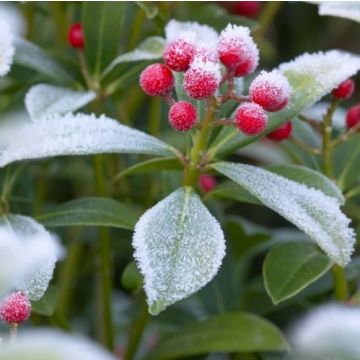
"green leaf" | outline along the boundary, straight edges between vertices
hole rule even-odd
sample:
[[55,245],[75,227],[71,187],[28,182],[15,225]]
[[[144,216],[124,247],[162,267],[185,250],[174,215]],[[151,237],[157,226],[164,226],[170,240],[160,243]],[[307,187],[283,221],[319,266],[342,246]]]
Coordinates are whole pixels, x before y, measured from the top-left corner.
[[182,329],[162,340],[152,352],[145,357],[145,360],[158,360],[173,359],[188,356],[192,356],[215,352],[249,352],[272,351],[286,351],[288,348],[288,344],[278,328],[267,320],[252,314],[243,312],[229,313],[208,319]]
[[116,56],[120,45],[120,40],[124,26],[126,14],[126,8],[130,5],[126,2],[116,2],[97,1],[93,2],[83,2],[82,19],[85,39],[89,39],[89,41],[85,41],[85,57],[91,73],[95,78],[99,78],[101,71],[106,68]]
[[144,276],[145,288],[150,314],[156,315],[172,304],[191,295],[207,284],[216,275],[225,254],[225,242],[223,233],[219,224],[203,204],[192,188],[187,187],[176,190],[145,213],[136,225],[133,238],[134,254],[141,272]]
[[212,165],[213,168],[243,187],[262,202],[266,206],[279,214],[302,230],[314,240],[331,259],[341,266],[345,266],[350,260],[350,256],[353,251],[355,239],[354,232],[349,226],[350,220],[340,211],[340,204],[337,198],[327,196],[323,192],[270,172],[250,165],[220,162]]
[[279,69],[287,78],[292,88],[292,94],[288,106],[279,112],[268,114],[269,120],[269,124],[266,130],[259,135],[249,137],[242,134],[236,129],[228,127],[224,127],[211,147],[210,152],[210,156],[223,155],[251,143],[264,136],[288,120],[293,118],[300,113],[314,104],[330,92],[343,81],[357,73],[360,68],[360,60],[358,56],[342,51],[332,50],[323,53],[307,54],[300,56],[292,61],[281,65]]
[[44,75],[50,79],[58,83],[63,84],[73,84],[75,81],[71,74],[65,69],[55,60],[51,57],[43,50],[38,47],[34,44],[21,38],[15,38],[14,42],[15,48],[14,63],[29,68],[38,72]]
[[48,316],[52,316],[54,313],[58,304],[59,294],[58,288],[54,286],[49,286],[48,290],[46,292],[42,298],[40,300],[32,302],[32,312],[41,315]]
[[109,198],[93,197],[89,197],[87,198],[82,198],[70,201],[59,206],[54,210],[42,215],[38,217],[39,221],[48,227],[77,226],[106,226],[132,230],[138,218],[137,213],[131,208],[126,206],[115,200]]
[[131,261],[125,268],[122,274],[121,281],[122,284],[125,289],[136,292],[140,290],[142,288],[143,284],[143,278],[136,265],[135,261]]
[[292,242],[274,247],[267,255],[263,265],[263,274],[266,290],[275,305],[297,294],[309,285],[314,282],[327,272],[331,268],[332,264],[331,260],[317,249],[313,244]]
[[181,170],[183,167],[177,158],[173,158],[169,157],[170,158],[156,158],[152,159],[139,163],[127,168],[118,174],[115,178],[116,181],[123,177],[126,176],[143,173],[167,170]]
[[107,75],[118,65],[123,63],[141,61],[148,60],[152,60],[161,59],[162,55],[165,45],[165,40],[161,37],[157,36],[153,36],[146,39],[135,49],[127,53],[120,55],[114,59],[108,67],[103,71],[102,77]]

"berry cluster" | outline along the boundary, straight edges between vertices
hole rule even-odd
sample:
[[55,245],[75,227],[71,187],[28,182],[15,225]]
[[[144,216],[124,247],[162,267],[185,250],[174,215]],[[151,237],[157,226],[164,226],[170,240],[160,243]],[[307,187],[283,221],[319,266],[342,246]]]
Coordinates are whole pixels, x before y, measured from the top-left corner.
[[6,296],[0,303],[0,319],[7,324],[11,325],[14,324],[18,325],[26,321],[30,317],[31,311],[31,304],[27,296],[19,291],[18,292],[14,292]]
[[[235,125],[246,135],[257,135],[265,129],[268,121],[266,111],[275,112],[284,108],[289,100],[291,89],[287,79],[278,71],[267,72],[263,71],[251,82],[248,96],[238,95],[234,90],[235,78],[247,76],[256,70],[259,60],[259,51],[251,36],[248,28],[229,24],[220,34],[217,40],[216,46],[207,46],[196,42],[190,32],[179,33],[177,37],[168,42],[163,54],[164,64],[152,64],[143,71],[140,77],[140,85],[146,94],[153,96],[162,96],[171,106],[169,113],[169,122],[174,129],[181,131],[187,131],[193,128],[197,119],[197,111],[192,102],[186,101],[175,102],[171,94],[175,82],[173,72],[184,72],[183,79],[183,88],[187,96],[194,100],[206,100],[214,97],[218,106],[220,106],[229,100],[234,100],[240,104],[233,119],[225,124]],[[227,94],[221,94],[222,86],[227,83]]]

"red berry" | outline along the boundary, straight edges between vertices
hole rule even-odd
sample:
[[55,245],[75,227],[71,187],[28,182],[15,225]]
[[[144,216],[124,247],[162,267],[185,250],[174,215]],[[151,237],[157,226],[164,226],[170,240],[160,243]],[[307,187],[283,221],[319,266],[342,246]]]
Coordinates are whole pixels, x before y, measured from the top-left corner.
[[68,40],[70,44],[73,48],[83,48],[84,46],[84,38],[82,26],[80,23],[74,23],[70,28],[68,34]]
[[332,96],[338,99],[345,100],[343,99],[348,99],[353,93],[355,89],[355,84],[353,80],[352,79],[348,79],[344,81],[343,81],[339,86],[332,91]]
[[3,299],[0,303],[0,319],[4,322],[8,324],[20,324],[26,321],[30,317],[31,311],[31,304],[27,296],[19,291],[10,294]]
[[237,1],[235,2],[234,2],[232,7],[231,12],[235,14],[247,17],[254,17],[260,12],[261,8],[261,2],[259,1]]
[[287,139],[290,135],[292,131],[292,125],[291,121],[288,121],[283,124],[268,134],[267,137],[268,138],[274,141],[282,141]]
[[171,126],[175,129],[179,131],[187,131],[191,129],[194,125],[196,121],[197,114],[196,109],[191,103],[184,101],[179,101],[172,105],[168,115]]
[[273,112],[278,111],[285,107],[287,104],[290,96],[291,88],[285,76],[280,73],[276,71],[269,72],[262,71],[253,81],[250,86],[249,91],[250,96],[253,101],[258,104],[262,106],[265,110]]
[[346,115],[346,124],[348,129],[349,129],[357,125],[360,121],[360,104],[356,105],[355,105],[349,108]]
[[170,69],[164,65],[158,63],[150,65],[141,73],[140,78],[140,85],[145,93],[151,96],[164,96],[168,95],[171,91],[174,85],[174,78]]
[[164,60],[166,65],[170,68],[175,71],[184,71],[188,70],[189,66],[195,55],[196,50],[194,45],[188,41],[182,39],[178,39],[169,43],[165,49],[163,55]]
[[257,104],[248,102],[249,103],[242,103],[238,108],[236,112],[235,117],[236,124],[240,131],[249,136],[256,135],[262,132],[266,128],[267,122],[267,116],[262,107]]
[[199,178],[199,187],[206,193],[211,191],[216,187],[217,183],[217,182],[214,176],[207,174],[201,174]]
[[251,57],[254,55],[254,46],[256,49],[256,46],[250,35],[249,29],[246,27],[229,24],[221,33],[219,37],[218,48],[218,53],[220,61],[227,67],[234,68],[239,65],[246,62]]
[[214,95],[220,84],[221,78],[220,68],[218,64],[210,61],[203,61],[203,59],[196,57],[192,63],[189,69],[184,76],[183,84],[186,94],[192,98],[199,100],[208,98]]
[[244,63],[237,65],[234,72],[234,76],[237,77],[243,77],[248,75],[254,72],[258,65],[259,59],[259,53],[258,49],[254,43],[253,46],[249,48],[251,55]]

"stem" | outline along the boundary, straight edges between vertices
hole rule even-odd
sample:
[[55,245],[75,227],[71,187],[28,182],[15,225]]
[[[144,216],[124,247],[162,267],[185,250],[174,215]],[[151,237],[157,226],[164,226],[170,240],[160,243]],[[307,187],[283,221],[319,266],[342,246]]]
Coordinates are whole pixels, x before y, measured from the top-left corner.
[[333,280],[335,287],[335,298],[339,301],[346,301],[348,298],[349,293],[348,289],[348,285],[346,279],[345,269],[337,265],[332,266],[332,274]]
[[212,128],[212,121],[214,120],[216,108],[216,102],[215,98],[211,98],[213,99],[209,99],[207,112],[203,121],[201,124],[201,128],[196,135],[193,143],[194,145],[190,153],[190,160],[188,165],[185,169],[184,178],[184,186],[189,186],[194,187],[196,184],[199,176],[200,170],[200,163],[206,150],[206,149],[211,132]]
[[[98,298],[97,297],[98,304],[101,310],[102,324],[101,322],[102,327],[101,332],[103,344],[111,351],[114,349],[114,330],[112,318],[112,269],[111,246],[111,242],[108,228],[100,228],[100,285],[101,291],[97,294]],[[94,159],[94,167],[97,191],[98,195],[104,196],[106,192],[102,169],[101,162],[102,158],[101,155],[96,155]]]
[[12,323],[11,325],[10,323],[10,341],[13,342],[16,338],[17,334],[17,330],[18,326],[16,323]]
[[141,303],[141,307],[139,316],[134,320],[131,326],[128,343],[127,346],[124,358],[124,360],[132,360],[134,357],[138,348],[141,339],[145,328],[150,318],[150,316],[148,312],[147,305],[143,296],[142,295]]
[[309,146],[292,136],[289,139],[290,142],[306,151],[315,155],[319,155],[323,152],[319,149],[315,148],[313,148]]
[[332,147],[335,147],[341,143],[348,140],[349,138],[360,130],[360,122],[354,126],[352,127],[347,131],[340,135],[337,139],[332,142]]

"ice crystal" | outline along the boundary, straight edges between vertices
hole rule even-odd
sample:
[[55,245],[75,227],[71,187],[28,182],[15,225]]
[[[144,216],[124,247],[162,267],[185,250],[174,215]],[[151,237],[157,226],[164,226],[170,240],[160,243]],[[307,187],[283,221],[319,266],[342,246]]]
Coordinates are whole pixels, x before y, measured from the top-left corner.
[[173,155],[173,151],[170,146],[157,139],[142,132],[120,124],[116,121],[102,115],[98,118],[93,115],[82,114],[80,113],[75,115],[70,113],[63,116],[55,114],[32,123],[21,126],[17,130],[13,130],[4,149],[0,154],[0,166],[4,166],[12,162],[20,160],[43,158],[62,155],[80,155],[102,153],[141,153],[165,156]]
[[25,101],[26,108],[31,118],[35,121],[51,114],[59,114],[63,115],[72,112],[84,106],[94,99],[97,95],[92,91],[75,91],[67,88],[44,84],[40,84],[32,87],[26,94]]
[[290,100],[289,109],[294,101],[307,100],[307,107],[311,106],[318,101],[325,95],[329,93],[343,81],[357,73],[360,68],[360,57],[350,53],[337,50],[332,50],[325,52],[320,52],[312,54],[307,53],[299,56],[291,61],[280,65],[279,69],[288,79],[294,90],[293,98]]
[[0,275],[0,279],[4,280],[6,287],[3,292],[13,289],[22,291],[32,300],[39,300],[45,292],[52,277],[56,261],[62,256],[62,250],[57,240],[41,225],[32,219],[28,217],[17,215],[10,215],[0,219],[0,240],[1,256],[5,257],[1,258]]
[[183,39],[195,44],[196,45],[203,48],[215,49],[217,44],[218,38],[218,34],[212,27],[194,22],[181,22],[174,20],[170,20],[165,28],[165,33],[167,42],[173,41],[177,39]]
[[216,275],[225,254],[225,245],[224,236],[220,226],[216,220],[205,207],[196,193],[190,188],[181,188],[174,192],[150,209],[141,217],[136,226],[133,241],[137,263],[145,279],[145,286],[150,312],[155,315],[162,311],[168,306],[192,294],[208,283]]
[[360,22],[360,6],[359,2],[355,1],[324,1],[319,4],[319,15],[328,15],[332,16],[345,18]]
[[350,255],[352,254],[355,241],[354,232],[349,226],[350,220],[341,211],[338,199],[326,195],[321,191],[296,182],[254,166],[239,164],[222,162],[214,165],[215,169],[242,186],[261,201],[265,205],[281,215],[309,235],[330,258],[339,265],[344,266],[350,261]]
[[51,360],[115,360],[113,356],[97,345],[84,338],[77,336],[72,336],[58,331],[46,329],[26,331],[18,335],[16,341],[4,343],[0,348],[0,358],[3,360],[16,360],[20,359],[33,360],[38,360],[42,359]]
[[299,321],[292,334],[292,339],[295,349],[303,359],[307,359],[318,360],[322,359],[335,360],[354,360],[360,358],[360,344],[358,340],[360,332],[360,309],[355,307],[352,308],[340,305],[330,304],[314,310],[303,319]]
[[7,24],[1,21],[0,26],[0,76],[5,76],[9,71],[13,60],[14,52],[15,54],[15,49],[13,45],[13,36]]

